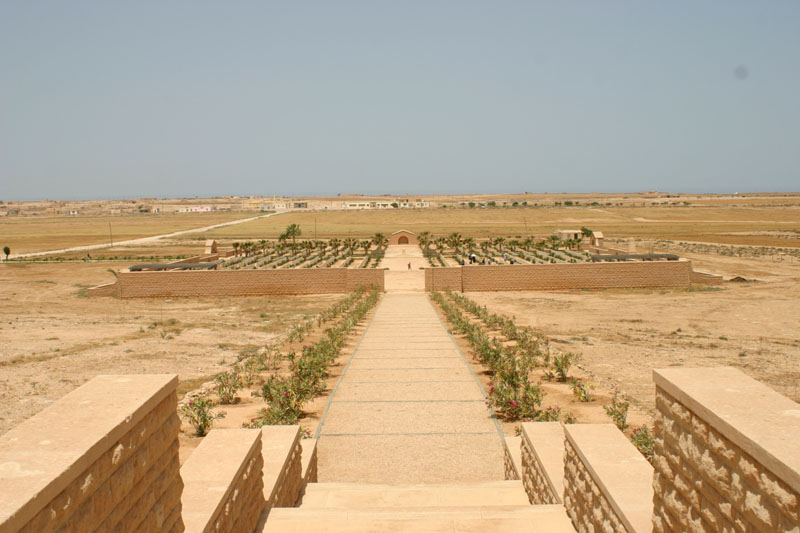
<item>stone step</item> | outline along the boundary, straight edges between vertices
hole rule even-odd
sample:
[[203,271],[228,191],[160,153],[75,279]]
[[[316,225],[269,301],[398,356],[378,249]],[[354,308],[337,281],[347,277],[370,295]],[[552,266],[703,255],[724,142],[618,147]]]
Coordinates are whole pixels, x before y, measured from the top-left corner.
[[517,505],[528,506],[529,502],[521,481],[498,481],[458,484],[429,485],[421,484],[395,485],[348,483],[313,483],[308,485],[301,504],[301,508],[327,508],[352,509],[448,507],[481,506],[485,507]]
[[528,506],[415,508],[372,510],[316,509],[294,508],[277,508],[272,510],[262,531],[266,533],[278,533],[324,531],[330,533],[355,533],[387,531],[398,532],[499,532],[516,531],[558,533],[575,531],[562,505],[549,505]]

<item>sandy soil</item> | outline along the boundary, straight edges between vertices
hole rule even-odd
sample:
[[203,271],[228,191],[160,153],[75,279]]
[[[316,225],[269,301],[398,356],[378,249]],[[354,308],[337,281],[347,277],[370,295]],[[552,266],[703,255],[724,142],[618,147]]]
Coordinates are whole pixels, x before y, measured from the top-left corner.
[[121,264],[93,263],[37,264],[0,264],[0,284],[5,288],[0,300],[0,435],[99,373],[177,373],[182,381],[181,390],[188,390],[228,367],[243,350],[259,346],[285,331],[297,321],[317,313],[339,299],[340,295],[280,297],[122,300],[110,298],[86,298],[80,296],[80,290],[112,276],[105,269]]

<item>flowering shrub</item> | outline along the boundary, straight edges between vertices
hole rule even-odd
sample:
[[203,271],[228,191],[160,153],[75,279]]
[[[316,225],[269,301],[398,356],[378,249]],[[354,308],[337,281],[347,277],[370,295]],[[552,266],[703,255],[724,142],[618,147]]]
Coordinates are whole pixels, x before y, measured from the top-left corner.
[[647,425],[642,425],[642,426],[634,430],[632,436],[632,442],[643,456],[652,464],[654,459],[654,437]]
[[548,370],[546,374],[547,379],[560,382],[568,382],[568,372],[573,363],[577,362],[580,358],[579,354],[571,353],[565,353],[552,356],[552,370]]
[[181,412],[182,418],[186,419],[195,429],[196,435],[201,437],[206,435],[213,424],[214,420],[224,418],[225,412],[214,412],[214,404],[211,399],[204,397],[197,397],[181,407]]
[[615,391],[611,404],[604,406],[604,408],[607,414],[617,426],[620,430],[624,430],[627,426],[627,414],[629,406],[629,402],[618,398],[618,392]]
[[[267,405],[251,423],[252,427],[277,424],[294,424],[302,414],[302,406],[315,396],[325,391],[329,374],[328,368],[336,359],[347,341],[348,335],[376,304],[380,296],[378,289],[372,289],[368,294],[363,288],[357,290],[335,306],[319,315],[316,320],[320,325],[340,316],[339,321],[324,330],[322,338],[314,344],[303,346],[299,354],[292,352],[286,355],[291,374],[287,376],[272,375],[262,383],[261,390],[253,394],[263,398]],[[291,340],[297,340],[299,336],[295,335]]]
[[589,391],[593,387],[576,378],[572,378],[569,380],[569,384],[575,397],[581,402],[589,402],[592,400],[591,395]]
[[219,373],[214,379],[217,386],[217,393],[220,399],[220,403],[225,404],[233,404],[236,400],[236,393],[242,389],[243,385],[241,377],[236,371],[228,371],[230,372]]
[[560,421],[561,417],[561,408],[557,406],[550,406],[540,412],[537,418],[538,421],[548,422],[555,421],[555,422]]

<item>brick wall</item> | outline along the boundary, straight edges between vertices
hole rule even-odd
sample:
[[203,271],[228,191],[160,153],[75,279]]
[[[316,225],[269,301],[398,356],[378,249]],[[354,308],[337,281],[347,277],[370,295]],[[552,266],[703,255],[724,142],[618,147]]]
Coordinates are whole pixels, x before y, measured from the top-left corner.
[[672,261],[563,264],[475,266],[437,268],[426,269],[426,290],[442,290],[448,287],[454,290],[473,291],[508,291],[564,289],[643,288],[689,287],[691,263],[685,260]]
[[265,507],[262,472],[263,466],[261,431],[257,429],[217,429],[210,432],[181,468],[181,473],[185,486],[182,500],[183,516],[187,531],[254,531]]
[[123,298],[177,296],[241,296],[346,293],[360,286],[377,285],[382,291],[384,287],[384,271],[380,269],[354,269],[333,268],[329,269],[294,269],[227,271],[169,271],[119,272],[118,285],[104,286],[88,290],[91,296],[121,294]]
[[613,424],[581,424],[565,426],[566,443],[564,469],[564,506],[577,532],[610,531],[644,532],[652,530],[652,484],[653,468]]
[[435,267],[435,268],[425,268],[425,287],[427,291],[435,290],[440,291],[449,288],[455,291],[462,292],[462,267]]
[[183,531],[180,499],[183,486],[179,473],[178,449],[177,376],[151,375],[147,376],[98,376],[0,437],[0,495],[0,531],[38,532],[59,530],[86,531]]
[[654,505],[653,527],[655,531],[711,530],[718,531],[799,531],[800,524],[800,405],[790,400],[732,368],[678,369],[654,370],[656,390]]

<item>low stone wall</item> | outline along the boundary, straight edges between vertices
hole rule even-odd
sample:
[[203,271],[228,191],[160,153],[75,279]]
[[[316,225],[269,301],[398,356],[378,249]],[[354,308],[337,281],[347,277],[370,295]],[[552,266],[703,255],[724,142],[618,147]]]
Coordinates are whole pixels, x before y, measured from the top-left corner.
[[120,287],[118,283],[115,282],[113,283],[87,288],[86,291],[87,296],[91,297],[110,296],[119,296]]
[[564,490],[564,455],[565,449],[563,428],[559,422],[537,422],[522,424],[522,478],[524,487],[532,504],[561,504]]
[[719,286],[723,284],[723,278],[722,276],[705,273],[692,270],[690,273],[690,279],[691,283],[695,284],[699,284],[715,286]]
[[302,454],[301,458],[302,474],[302,478],[303,486],[309,483],[316,483],[318,479],[318,472],[317,439],[300,439]]
[[134,272],[120,271],[116,284],[89,289],[88,294],[92,296],[103,295],[119,295],[123,298],[150,297],[246,296],[345,293],[360,287],[377,286],[380,290],[384,290],[384,271],[380,269],[321,268],[317,269],[290,269],[223,271],[150,271]]
[[82,531],[184,531],[180,500],[183,486],[179,473],[178,446],[179,419],[177,415],[177,375],[114,375],[98,376],[0,437],[0,531],[36,532],[61,530]]
[[267,514],[272,507],[293,507],[300,496],[303,487],[302,466],[302,449],[300,441],[300,426],[266,426],[262,428],[262,451],[264,459],[263,475],[264,485],[264,495],[267,502]]
[[426,290],[442,290],[446,288],[465,291],[510,291],[576,289],[633,288],[673,288],[688,287],[690,283],[691,263],[686,260],[672,261],[632,261],[609,263],[564,263],[560,264],[476,266],[426,268]]
[[566,444],[564,470],[564,506],[577,532],[612,531],[643,532],[652,530],[652,488],[653,470],[651,466],[625,436],[613,424],[580,424],[565,426]]
[[515,437],[505,436],[504,459],[504,480],[520,480],[521,478],[522,465],[521,452],[521,437]]
[[210,432],[181,468],[181,475],[185,486],[182,498],[183,517],[187,532],[235,531],[254,531],[266,504],[264,496],[262,474],[263,464],[261,431],[257,429],[217,429]]
[[701,369],[676,369],[654,370],[656,390],[654,505],[653,527],[657,531],[709,530],[714,531],[799,531],[800,525],[800,405],[731,367]]

